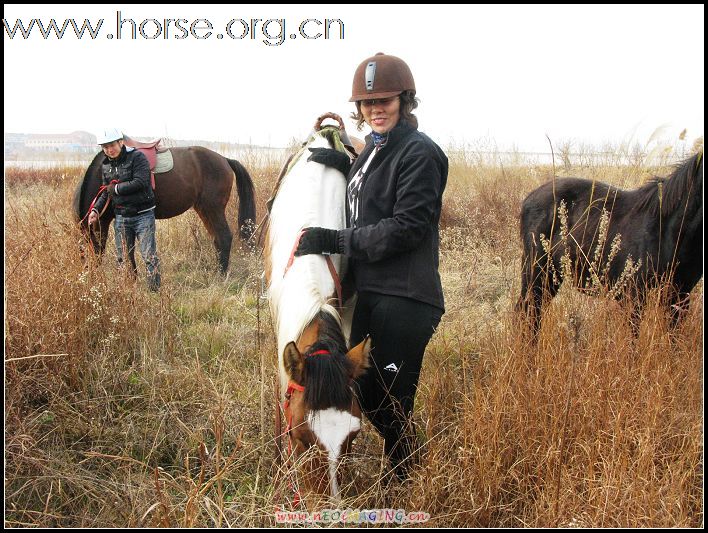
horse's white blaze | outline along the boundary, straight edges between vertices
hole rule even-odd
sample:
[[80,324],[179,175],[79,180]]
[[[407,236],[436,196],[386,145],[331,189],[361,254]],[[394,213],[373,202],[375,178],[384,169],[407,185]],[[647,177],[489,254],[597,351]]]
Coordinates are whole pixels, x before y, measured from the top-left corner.
[[[288,342],[295,341],[321,308],[338,317],[336,310],[325,304],[335,291],[334,283],[323,255],[307,255],[296,258],[284,277],[287,265],[298,235],[303,228],[316,226],[340,230],[346,226],[345,199],[346,180],[341,172],[317,163],[306,161],[311,153],[306,149],[282,180],[270,213],[269,241],[267,245],[271,252],[271,273],[269,291],[269,300],[277,334],[282,391],[286,391],[288,379],[284,371],[282,358],[284,349]],[[316,135],[308,147],[329,147],[328,140]],[[342,257],[334,254],[331,258],[340,276],[344,275]]]
[[332,496],[337,496],[339,490],[336,477],[336,469],[342,447],[347,437],[353,432],[360,430],[361,420],[349,412],[330,408],[325,410],[316,411],[308,413],[307,419],[308,425],[319,441],[327,449],[328,457],[330,486]]

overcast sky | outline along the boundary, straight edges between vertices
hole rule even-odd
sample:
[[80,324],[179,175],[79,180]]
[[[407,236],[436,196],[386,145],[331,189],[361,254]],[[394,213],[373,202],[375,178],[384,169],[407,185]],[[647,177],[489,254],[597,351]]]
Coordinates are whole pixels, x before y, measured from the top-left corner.
[[[703,135],[704,95],[704,6],[465,6],[308,5],[294,6],[237,4],[228,6],[200,5],[5,5],[4,60],[4,132],[59,133],[83,130],[95,133],[104,126],[116,126],[132,136],[159,136],[284,146],[293,138],[303,139],[320,113],[330,111],[349,116],[352,75],[360,62],[379,51],[398,56],[411,66],[421,103],[417,111],[421,129],[443,146],[482,143],[527,151],[548,151],[547,135],[556,143],[571,140],[588,144],[648,142],[655,131],[670,140],[686,127],[689,140]],[[25,40],[17,24],[19,19],[26,30],[34,17],[47,26],[53,17],[60,27],[74,19],[80,28],[86,18],[94,28],[104,19],[95,40],[86,31],[80,40],[69,25],[63,38],[42,38],[36,22]],[[117,11],[124,20],[119,40],[116,29]],[[340,19],[329,26],[330,34],[325,38],[325,19]],[[350,119],[345,121],[349,132],[357,134]]]

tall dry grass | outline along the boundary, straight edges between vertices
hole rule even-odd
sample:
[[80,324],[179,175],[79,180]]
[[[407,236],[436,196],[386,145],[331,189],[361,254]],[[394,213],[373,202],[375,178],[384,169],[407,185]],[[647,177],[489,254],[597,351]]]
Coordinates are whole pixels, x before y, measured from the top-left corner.
[[[275,508],[291,509],[293,470],[275,465],[274,426],[275,345],[266,306],[259,300],[261,260],[246,247],[235,247],[229,277],[220,276],[211,242],[194,213],[158,223],[158,245],[163,267],[163,287],[158,295],[147,292],[143,275],[133,282],[115,267],[111,239],[106,257],[82,262],[76,249],[80,238],[69,213],[73,187],[83,173],[66,168],[62,180],[43,174],[6,175],[5,256],[5,517],[7,526],[116,527],[159,526],[275,526]],[[432,515],[426,525],[494,527],[544,526],[633,527],[699,527],[703,524],[702,283],[696,288],[690,314],[677,330],[670,330],[656,290],[635,340],[624,307],[605,298],[590,299],[564,287],[545,315],[537,345],[526,343],[512,309],[519,290],[521,244],[517,235],[520,199],[553,174],[550,166],[490,165],[466,156],[453,158],[443,214],[441,270],[448,309],[426,355],[416,406],[419,437],[425,443],[422,462],[405,485],[383,484],[382,442],[367,423],[355,444],[344,500],[330,508],[422,510]],[[642,167],[594,166],[571,167],[567,172],[633,188],[657,170]],[[281,162],[259,160],[255,154],[245,163],[256,183],[260,218]],[[235,206],[229,205],[229,219],[236,221]]]

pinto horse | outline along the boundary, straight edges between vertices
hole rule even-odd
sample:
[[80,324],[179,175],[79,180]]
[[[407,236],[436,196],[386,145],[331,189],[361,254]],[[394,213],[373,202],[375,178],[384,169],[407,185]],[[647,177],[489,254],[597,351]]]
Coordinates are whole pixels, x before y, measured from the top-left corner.
[[[560,281],[552,272],[561,272],[569,257],[575,287],[589,288],[598,281],[601,272],[606,279],[600,281],[611,286],[625,279],[626,289],[614,293],[615,298],[630,297],[634,303],[634,324],[635,332],[647,290],[663,282],[668,284],[669,294],[666,302],[674,324],[687,307],[690,292],[702,276],[703,238],[703,151],[678,164],[669,177],[654,179],[638,189],[625,191],[601,182],[575,178],[560,178],[541,186],[529,194],[521,206],[521,236],[523,244],[521,295],[516,307],[527,314],[532,324],[534,336],[538,331],[542,306],[558,292]],[[558,210],[567,212],[567,224],[561,224]],[[619,245],[618,249],[610,245],[616,238]]]
[[[324,147],[345,151],[346,134],[340,117],[328,114],[318,118],[314,132],[299,152],[290,158],[283,169],[271,199],[264,245],[265,276],[268,289],[268,298],[277,338],[280,388],[290,452],[297,459],[309,451],[303,459],[304,488],[310,493],[337,497],[341,478],[338,466],[341,458],[348,450],[361,425],[361,412],[351,384],[366,368],[370,346],[369,338],[348,351],[345,331],[348,327],[337,308],[342,306],[339,278],[343,276],[346,264],[343,256],[306,255],[298,257],[293,256],[303,228],[313,226],[341,229],[345,227],[345,176],[338,170],[308,160],[308,148]],[[341,128],[320,125],[325,117],[337,118]],[[276,429],[280,439],[280,422]]]
[[[232,242],[232,233],[225,214],[235,175],[239,199],[238,227],[241,239],[246,241],[252,234],[255,218],[255,199],[253,183],[248,171],[236,160],[228,159],[202,146],[170,148],[174,164],[170,171],[155,174],[155,217],[160,220],[180,215],[193,206],[212,238],[218,253],[221,271],[225,273],[228,267]],[[106,156],[101,152],[94,157],[74,195],[73,204],[74,216],[80,224],[82,231],[91,244],[95,253],[102,254],[105,249],[109,226],[115,215],[110,202],[99,218],[98,227],[89,228],[87,221],[90,207],[102,184],[101,167]],[[134,249],[130,255],[132,267],[136,270]]]

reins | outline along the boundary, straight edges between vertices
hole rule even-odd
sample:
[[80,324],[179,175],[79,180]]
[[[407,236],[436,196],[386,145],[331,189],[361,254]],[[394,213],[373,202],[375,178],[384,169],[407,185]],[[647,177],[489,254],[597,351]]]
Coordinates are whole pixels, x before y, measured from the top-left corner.
[[[79,227],[83,223],[85,219],[89,216],[95,205],[95,204],[99,197],[108,187],[107,185],[101,185],[98,190],[92,201],[86,214],[79,222]],[[99,219],[103,214],[107,208],[110,203],[110,196],[109,196],[103,208],[99,214],[98,213]],[[117,184],[119,180],[113,180],[109,183],[113,184]]]
[[[325,255],[324,257],[329,271],[334,283],[337,296],[337,307],[341,308],[343,306],[341,281],[336,269],[329,255]],[[301,239],[305,232],[303,229],[298,234],[296,238],[283,274],[283,278],[284,278],[296,258],[295,253],[299,245]]]

